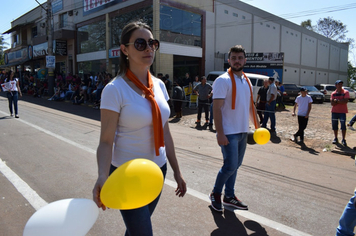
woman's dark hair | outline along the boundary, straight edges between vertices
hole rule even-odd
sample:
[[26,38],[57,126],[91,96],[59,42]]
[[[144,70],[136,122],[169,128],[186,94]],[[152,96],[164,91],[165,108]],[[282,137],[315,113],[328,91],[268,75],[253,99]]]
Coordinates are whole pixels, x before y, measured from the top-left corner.
[[[130,42],[129,41],[134,31],[141,28],[149,30],[152,34],[152,30],[151,27],[147,24],[141,21],[135,21],[128,24],[124,27],[122,32],[121,35],[121,41],[120,39],[121,44],[125,45]],[[128,57],[120,50],[119,69],[118,74],[120,74],[122,75],[126,73],[127,69],[128,67],[129,69],[129,62],[126,58]]]
[[9,80],[11,80],[11,77],[10,79],[12,72],[11,70],[6,73],[6,78]]

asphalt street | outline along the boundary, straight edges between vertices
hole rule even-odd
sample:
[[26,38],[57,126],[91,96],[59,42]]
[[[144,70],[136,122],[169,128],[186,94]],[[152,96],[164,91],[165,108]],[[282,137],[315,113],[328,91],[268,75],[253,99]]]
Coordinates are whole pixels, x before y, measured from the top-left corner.
[[[239,169],[235,188],[237,196],[249,205],[249,211],[233,211],[227,208],[222,215],[211,210],[208,195],[211,191],[218,171],[222,163],[222,157],[213,132],[171,123],[170,127],[175,144],[180,167],[189,187],[188,194],[183,198],[179,198],[174,195],[175,186],[172,170],[168,168],[168,172],[160,201],[152,218],[154,235],[262,235],[334,235],[339,218],[355,187],[355,160],[349,156],[326,152],[320,153],[305,151],[284,145],[270,142],[265,145],[248,145],[243,165]],[[98,144],[100,129],[100,112],[87,106],[76,106],[66,102],[57,102],[24,96],[19,102],[19,120],[9,116],[7,99],[1,93],[0,100],[0,195],[0,236],[22,235],[26,222],[37,209],[48,203],[67,198],[93,198],[91,193],[97,174],[95,151]],[[87,235],[124,235],[125,228],[118,210],[110,209],[104,212],[101,211],[98,220]],[[22,190],[15,187],[24,185],[28,186]]]

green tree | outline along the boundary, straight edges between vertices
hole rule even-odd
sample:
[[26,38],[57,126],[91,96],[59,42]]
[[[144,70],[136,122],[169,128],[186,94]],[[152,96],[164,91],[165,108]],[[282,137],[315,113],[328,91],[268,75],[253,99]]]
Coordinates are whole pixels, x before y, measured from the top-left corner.
[[2,34],[0,37],[0,65],[4,65],[5,64],[4,61],[4,50],[7,49],[6,45],[8,45],[7,41],[6,43],[4,37]]
[[352,85],[351,80],[351,79],[355,80],[356,78],[356,67],[353,67],[350,61],[348,63],[348,76],[347,81],[348,79],[348,85],[354,88],[355,88],[356,85],[353,83]]
[[301,26],[309,30],[314,31],[314,27],[312,26],[312,22],[309,18],[308,20],[304,21],[301,22]]

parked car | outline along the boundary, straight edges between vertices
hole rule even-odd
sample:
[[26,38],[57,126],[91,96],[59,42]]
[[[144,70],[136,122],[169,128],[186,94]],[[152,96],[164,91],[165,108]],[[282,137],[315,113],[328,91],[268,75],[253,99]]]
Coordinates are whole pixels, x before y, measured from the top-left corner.
[[293,104],[295,103],[295,100],[298,95],[299,95],[300,89],[296,84],[283,84],[285,90],[282,96],[283,96],[283,101],[288,103],[289,102]]
[[314,86],[325,95],[325,101],[330,101],[331,93],[335,91],[336,89],[335,85],[331,84],[318,84]]
[[308,93],[308,94],[313,100],[313,102],[318,103],[323,103],[325,99],[325,95],[321,92],[314,86],[306,85],[302,85],[304,86],[300,86],[306,89]]
[[355,92],[352,88],[348,87],[342,87],[345,89],[348,91],[349,91],[349,95],[350,95],[349,101],[352,102],[355,100],[355,96],[356,96]]
[[[250,79],[253,90],[253,97],[254,101],[256,101],[257,95],[259,88],[263,86],[263,80],[270,78],[267,76],[262,75],[258,74],[250,73],[245,73],[248,78]],[[216,78],[226,72],[224,71],[211,71],[207,76],[207,83],[211,84],[212,85]]]

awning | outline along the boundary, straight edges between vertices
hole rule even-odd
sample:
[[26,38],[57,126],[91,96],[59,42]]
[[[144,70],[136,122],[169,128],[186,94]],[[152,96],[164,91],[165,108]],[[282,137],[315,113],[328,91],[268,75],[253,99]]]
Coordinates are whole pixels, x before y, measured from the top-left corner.
[[8,30],[2,33],[4,34],[8,34],[22,28],[26,26],[34,23],[34,21],[30,22],[29,22],[21,24],[16,25]]

